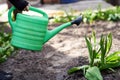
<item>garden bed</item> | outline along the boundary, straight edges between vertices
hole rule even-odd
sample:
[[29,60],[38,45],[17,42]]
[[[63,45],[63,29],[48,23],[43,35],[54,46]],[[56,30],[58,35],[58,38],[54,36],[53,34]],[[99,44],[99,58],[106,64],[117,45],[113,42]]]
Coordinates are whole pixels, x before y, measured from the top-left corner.
[[[45,44],[42,50],[43,51],[29,51],[21,49],[19,50],[5,62],[0,65],[0,69],[12,72],[14,77],[13,80],[85,80],[85,79],[82,73],[80,72],[70,75],[67,74],[67,70],[74,66],[83,65],[88,64],[88,52],[85,40],[85,36],[87,33],[87,35],[91,34],[93,28],[96,32],[96,34],[99,39],[101,34],[106,34],[110,32],[112,33],[113,37],[113,43],[112,47],[111,52],[118,51],[120,48],[120,22],[108,22],[100,21],[90,25],[86,24],[82,24],[78,27],[74,26],[72,26],[63,30],[63,31],[58,34],[48,42]],[[102,71],[102,75],[104,79],[105,80],[119,80],[120,76],[120,68],[116,68],[114,74],[112,71],[108,71],[106,70]],[[49,29],[53,29],[60,24],[57,24],[53,25],[49,25]]]

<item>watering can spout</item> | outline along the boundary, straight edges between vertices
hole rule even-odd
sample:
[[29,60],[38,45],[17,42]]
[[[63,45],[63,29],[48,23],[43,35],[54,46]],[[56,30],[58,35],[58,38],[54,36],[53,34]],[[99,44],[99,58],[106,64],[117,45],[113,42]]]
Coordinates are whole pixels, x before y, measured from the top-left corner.
[[78,26],[82,21],[82,16],[81,16],[76,19],[70,22],[68,22],[59,26],[54,29],[49,31],[50,30],[47,31],[44,42],[45,43],[54,36],[58,33],[65,28],[66,28],[74,24],[76,24]]

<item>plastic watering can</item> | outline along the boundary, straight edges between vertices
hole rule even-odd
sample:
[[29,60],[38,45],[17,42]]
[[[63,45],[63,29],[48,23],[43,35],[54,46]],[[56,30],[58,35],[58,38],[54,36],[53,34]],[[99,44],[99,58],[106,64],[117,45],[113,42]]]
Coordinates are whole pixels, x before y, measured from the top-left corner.
[[48,15],[44,12],[41,10],[31,6],[29,9],[32,11],[36,12],[42,15],[43,16],[36,16],[24,14],[18,13],[16,17],[16,19],[14,22],[12,19],[12,13],[15,9],[15,7],[13,7],[9,10],[8,15],[8,19],[12,29],[12,36],[11,43],[12,45],[17,47],[26,49],[31,50],[41,50],[43,45],[50,39],[63,29],[67,27],[73,25],[71,24],[75,24],[79,25],[82,20],[82,17],[80,17],[77,19],[73,21],[69,22],[66,23],[61,25],[58,27],[57,27],[53,30],[49,30],[47,29],[48,23]]

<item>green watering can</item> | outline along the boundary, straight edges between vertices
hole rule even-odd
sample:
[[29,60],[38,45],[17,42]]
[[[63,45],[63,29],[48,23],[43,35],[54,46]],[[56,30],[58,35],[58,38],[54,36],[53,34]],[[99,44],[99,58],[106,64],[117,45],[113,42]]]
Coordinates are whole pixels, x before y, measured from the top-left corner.
[[16,17],[16,19],[14,22],[12,19],[12,13],[15,9],[15,7],[13,7],[9,10],[8,15],[8,19],[12,29],[12,36],[11,43],[12,45],[17,47],[26,49],[31,50],[41,50],[44,43],[45,43],[59,32],[63,29],[67,27],[73,25],[71,24],[75,24],[79,25],[82,20],[82,17],[79,18],[71,22],[66,23],[61,25],[58,27],[57,27],[53,30],[49,30],[47,29],[48,23],[48,15],[44,12],[41,10],[31,6],[29,9],[32,11],[36,12],[42,15],[42,17],[40,16],[35,16],[24,14],[18,13]]

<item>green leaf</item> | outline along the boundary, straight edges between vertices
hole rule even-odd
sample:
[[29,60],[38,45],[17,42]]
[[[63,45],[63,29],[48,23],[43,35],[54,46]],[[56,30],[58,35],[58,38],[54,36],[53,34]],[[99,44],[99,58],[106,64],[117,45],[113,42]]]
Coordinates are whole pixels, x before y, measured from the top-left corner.
[[5,50],[3,47],[0,47],[0,56],[1,58],[4,54]]
[[103,76],[102,78],[99,68],[95,66],[96,67],[91,67],[87,69],[85,76],[87,79],[88,80],[103,80]]
[[92,38],[95,44],[96,44],[96,35],[95,31],[92,31]]
[[90,64],[93,66],[94,65],[94,61],[97,56],[98,52],[97,54],[96,50],[93,50],[93,57]]
[[112,44],[112,34],[110,32],[107,37],[107,42],[108,40],[107,45],[107,54],[108,54],[111,48]]
[[117,51],[113,53],[106,57],[106,61],[108,62],[119,61],[120,61],[120,51]]
[[93,60],[93,50],[92,45],[89,39],[85,36],[85,38],[87,45],[89,53],[89,58],[90,66],[92,66]]
[[86,65],[83,65],[85,66],[75,67],[74,67],[68,70],[68,74],[72,74],[76,72],[81,70],[86,69],[90,66]]
[[0,58],[0,63],[1,63],[7,60],[7,56],[5,54],[4,56]]
[[101,56],[101,62],[102,64],[100,65],[104,65],[105,62],[106,64],[106,58],[111,48],[112,44],[112,34],[110,32],[107,36],[103,36],[102,34],[100,42]]
[[101,56],[101,60],[102,66],[104,64],[105,52],[106,52],[105,47],[105,37],[102,35],[101,34],[100,44]]
[[100,43],[101,53],[102,53],[106,52],[104,50],[104,37],[105,36],[101,35]]
[[100,70],[112,68],[119,67],[120,66],[120,62],[110,62],[112,63],[107,63],[101,66],[100,69]]
[[105,45],[104,54],[105,57],[107,50],[108,39],[107,41],[107,35],[105,38],[105,41],[103,45]]

